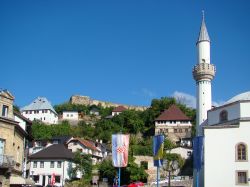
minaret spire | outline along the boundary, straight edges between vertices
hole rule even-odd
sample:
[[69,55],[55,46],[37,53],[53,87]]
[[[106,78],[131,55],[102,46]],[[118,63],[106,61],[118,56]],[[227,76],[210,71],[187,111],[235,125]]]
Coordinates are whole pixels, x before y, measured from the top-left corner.
[[210,37],[209,37],[205,22],[205,13],[203,9],[202,12],[202,22],[199,35],[197,42],[197,44],[202,41],[209,41],[210,43]]

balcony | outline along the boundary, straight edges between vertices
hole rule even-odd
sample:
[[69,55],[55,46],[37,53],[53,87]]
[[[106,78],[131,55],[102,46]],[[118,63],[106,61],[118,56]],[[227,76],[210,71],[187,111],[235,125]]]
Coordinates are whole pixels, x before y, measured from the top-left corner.
[[13,156],[5,155],[0,155],[0,168],[9,168],[14,167],[15,163],[14,158]]

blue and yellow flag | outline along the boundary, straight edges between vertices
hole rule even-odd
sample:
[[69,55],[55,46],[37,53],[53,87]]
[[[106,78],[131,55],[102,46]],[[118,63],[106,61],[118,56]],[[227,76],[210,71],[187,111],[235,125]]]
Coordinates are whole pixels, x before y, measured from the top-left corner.
[[158,167],[162,166],[163,162],[163,156],[164,140],[164,135],[156,135],[155,137],[154,135],[153,142],[153,150],[154,162],[154,166]]

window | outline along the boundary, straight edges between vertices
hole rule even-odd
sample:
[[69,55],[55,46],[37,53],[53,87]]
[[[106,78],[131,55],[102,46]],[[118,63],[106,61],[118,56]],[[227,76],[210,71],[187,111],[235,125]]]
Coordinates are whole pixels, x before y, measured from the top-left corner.
[[247,148],[245,144],[241,143],[239,143],[238,145],[237,143],[236,150],[236,158],[237,156],[236,160],[239,161],[247,161]]
[[36,184],[37,183],[39,182],[39,175],[33,175],[33,177],[32,177]]
[[62,177],[58,176],[55,176],[55,183],[60,183],[60,178]]
[[28,111],[24,112],[27,114],[28,114]]
[[146,171],[148,168],[148,162],[146,161],[141,161],[141,167],[145,169]]
[[174,129],[174,133],[177,133],[177,129]]
[[30,114],[32,114],[32,111],[29,111]]
[[9,107],[5,105],[3,105],[2,110],[2,115],[3,117],[7,117],[8,115],[8,113]]
[[185,129],[185,132],[188,132],[188,129]]
[[248,176],[247,175],[247,171],[236,171],[236,184],[248,184],[247,178]]
[[45,116],[44,119],[45,121]]
[[179,129],[179,133],[182,133],[182,129]]
[[54,168],[54,161],[51,161],[50,164],[50,168]]
[[40,168],[44,168],[44,162],[42,160],[40,163]]
[[225,110],[224,110],[220,112],[220,122],[224,122],[228,120],[228,112]]
[[37,161],[34,161],[33,164],[33,168],[37,168]]
[[57,164],[57,168],[61,168],[61,161],[58,161]]

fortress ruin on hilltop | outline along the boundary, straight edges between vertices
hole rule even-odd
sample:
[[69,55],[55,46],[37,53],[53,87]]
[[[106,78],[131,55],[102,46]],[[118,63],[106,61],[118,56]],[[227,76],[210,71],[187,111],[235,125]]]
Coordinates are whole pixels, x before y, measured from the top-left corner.
[[74,95],[72,97],[71,95],[70,102],[71,104],[75,104],[88,105],[96,105],[96,106],[100,105],[105,108],[108,107],[116,107],[121,105],[122,106],[123,106],[128,109],[142,111],[146,110],[149,107],[143,106],[138,106],[128,105],[120,104],[109,102],[101,101],[92,99],[88,96]]

